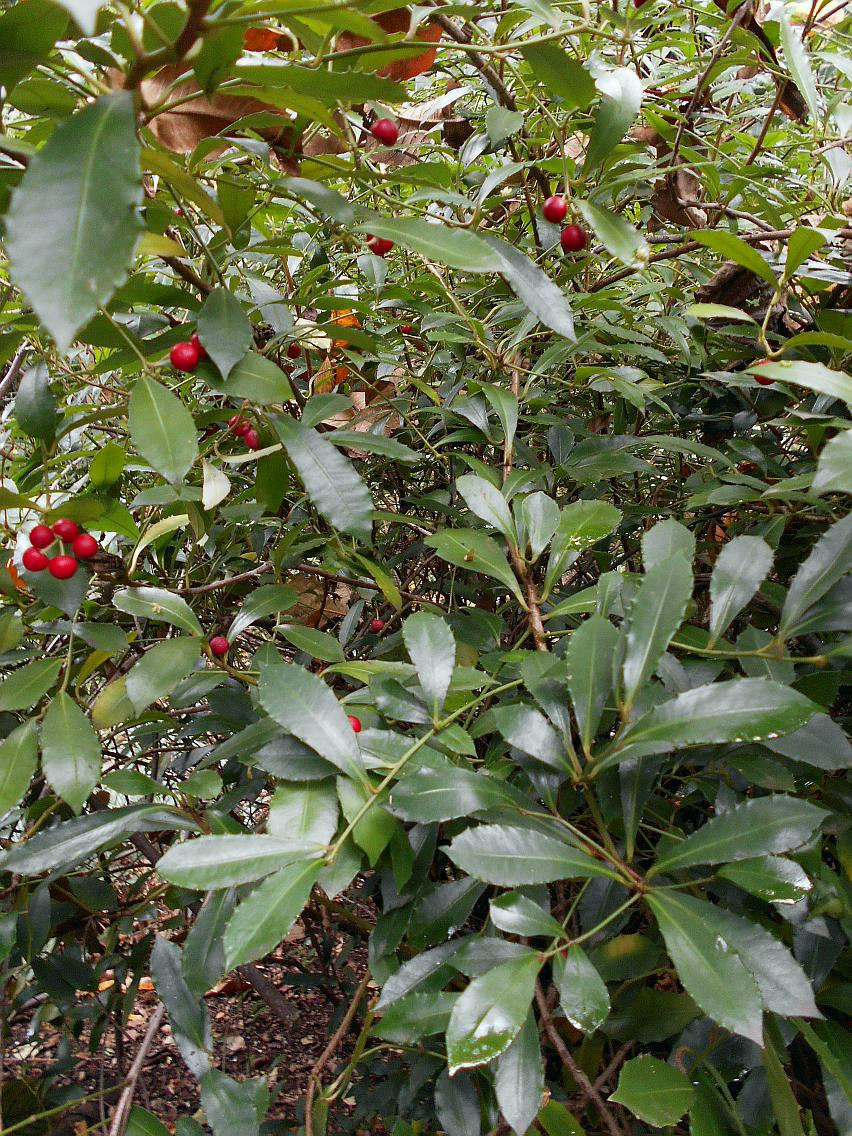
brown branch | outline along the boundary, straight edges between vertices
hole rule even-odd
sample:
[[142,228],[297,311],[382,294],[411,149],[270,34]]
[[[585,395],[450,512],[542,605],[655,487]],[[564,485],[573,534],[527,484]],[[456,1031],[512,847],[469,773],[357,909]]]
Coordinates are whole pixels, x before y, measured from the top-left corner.
[[270,980],[254,964],[246,964],[237,968],[240,975],[253,987],[255,991],[279,1019],[286,1024],[291,1025],[299,1018],[299,1013],[296,1009]]
[[191,268],[187,265],[183,264],[178,258],[170,256],[164,256],[160,258],[170,267],[187,283],[199,290],[202,294],[207,295],[213,291],[213,286],[204,280]]
[[[514,96],[491,65],[482,54],[471,50],[468,54],[472,63],[495,92],[502,103],[510,110],[517,110],[517,103]],[[444,29],[450,37],[460,43],[467,45],[471,43],[471,35],[464,29],[459,27],[447,16],[442,13],[436,13],[431,19]]]
[[624,1136],[623,1131],[605,1102],[587,1076],[577,1063],[567,1046],[555,1028],[541,984],[537,981],[535,996],[544,1029],[563,1063],[569,1071],[584,1098],[596,1107],[610,1136]]
[[369,969],[360,981],[354,997],[342,1021],[310,1072],[305,1104],[305,1136],[314,1136],[313,1118],[312,1114],[314,1101],[322,1072],[334,1055],[348,1031],[355,1017],[370,980]]
[[141,1075],[147,1054],[159,1029],[166,1007],[161,1003],[154,1011],[149,1020],[147,1029],[127,1076],[125,1085],[114,1109],[109,1130],[109,1136],[123,1136],[128,1121],[137,1084]]
[[27,353],[28,348],[25,344],[17,351],[0,383],[0,399],[2,399],[10,390],[21,370]]

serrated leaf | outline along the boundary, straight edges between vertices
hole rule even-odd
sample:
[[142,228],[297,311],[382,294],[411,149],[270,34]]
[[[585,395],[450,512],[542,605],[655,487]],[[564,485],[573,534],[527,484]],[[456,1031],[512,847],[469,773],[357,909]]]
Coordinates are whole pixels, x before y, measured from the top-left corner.
[[523,597],[518,582],[498,544],[486,534],[478,530],[468,529],[448,529],[426,538],[425,545],[435,550],[441,558],[453,565],[484,574],[501,582],[523,603]]
[[322,866],[322,861],[291,864],[272,875],[239,904],[226,929],[224,939],[227,970],[269,954],[285,937],[305,905]]
[[234,909],[236,898],[235,889],[211,891],[204,902],[184,941],[182,960],[182,971],[186,984],[192,993],[200,997],[209,991],[225,973],[225,957],[222,939],[226,925]]
[[491,716],[498,730],[507,742],[545,764],[563,773],[569,771],[571,767],[566,754],[564,743],[557,732],[540,711],[532,706],[519,704],[492,708]]
[[695,556],[696,541],[692,532],[684,525],[676,521],[669,519],[657,523],[643,533],[641,541],[644,568],[647,572],[677,553],[682,554],[691,566]]
[[371,538],[373,505],[367,487],[350,462],[319,434],[293,419],[277,416],[274,420],[275,429],[314,506],[328,523],[343,532],[350,533],[368,544]]
[[649,1055],[642,1055],[626,1062],[620,1071],[617,1089],[608,1099],[625,1107],[639,1119],[657,1128],[676,1124],[693,1103],[695,1090],[689,1078],[679,1069]]
[[333,781],[329,779],[321,781],[298,783],[280,784],[270,800],[266,828],[268,834],[285,841],[293,840],[299,843],[328,844],[336,830],[338,818],[338,798]]
[[181,951],[177,944],[157,934],[151,954],[151,976],[157,993],[167,1009],[173,1034],[183,1057],[194,1076],[200,1077],[210,1068],[210,1053],[213,1044],[209,1013],[205,1002],[194,995],[187,985],[183,976],[181,962]]
[[41,731],[42,765],[46,778],[54,790],[75,813],[79,813],[100,776],[102,760],[100,743],[87,717],[67,693],[61,690],[51,702],[44,719]]
[[453,840],[447,851],[451,860],[472,877],[494,885],[510,887],[551,882],[558,879],[603,877],[617,878],[613,871],[578,849],[540,832],[506,825],[484,825],[467,830]]
[[21,801],[29,786],[36,769],[38,753],[38,748],[35,721],[29,721],[18,727],[0,742],[0,816],[4,815]]
[[430,260],[454,268],[473,273],[487,273],[500,271],[503,266],[502,257],[481,237],[472,231],[412,217],[389,218],[372,215],[359,226],[372,235],[392,241]]
[[549,593],[555,582],[565,569],[578,555],[610,534],[620,522],[622,514],[616,507],[607,502],[599,501],[579,500],[564,507],[553,540],[544,583],[544,594]]
[[711,612],[709,626],[713,641],[722,635],[734,619],[752,598],[769,572],[773,561],[773,552],[769,545],[759,537],[742,535],[736,537],[724,546],[718,556],[710,579]]
[[531,952],[496,967],[472,981],[454,1005],[446,1033],[447,1059],[451,1075],[461,1069],[485,1064],[505,1051],[520,1030],[528,1014],[542,962],[536,952]]
[[178,397],[165,387],[144,375],[134,387],[129,399],[129,423],[131,439],[135,448],[156,471],[174,484],[180,483],[198,456],[197,438],[192,415]]
[[284,404],[293,396],[285,373],[271,360],[249,349],[232,366],[226,381],[210,364],[200,366],[198,373],[210,389],[230,399],[248,401],[251,405],[263,407]]
[[12,279],[19,286],[64,355],[76,333],[112,295],[126,277],[141,224],[137,211],[143,195],[132,96],[127,92],[115,92],[95,100],[59,125],[43,147],[33,156],[15,192],[6,217],[6,245]]
[[118,610],[137,616],[171,624],[189,633],[202,635],[202,627],[195,614],[183,598],[163,589],[148,587],[136,587],[121,590],[115,594],[113,601]]
[[419,612],[408,617],[402,624],[402,637],[407,651],[416,669],[419,681],[434,721],[438,719],[451,681],[456,659],[456,645],[452,630],[443,618],[432,612]]
[[782,360],[775,362],[761,363],[750,368],[750,373],[779,382],[801,386],[808,390],[842,400],[848,405],[852,405],[852,377],[840,371],[833,370],[820,363],[798,360]]
[[796,861],[780,856],[763,856],[727,864],[717,870],[717,875],[731,881],[744,890],[768,902],[797,902],[805,897],[813,886],[806,872]]
[[496,927],[508,933],[526,937],[541,936],[562,938],[565,933],[560,923],[531,899],[519,892],[510,892],[490,901],[491,920]]
[[441,822],[495,808],[517,805],[519,799],[509,786],[483,773],[448,765],[446,769],[433,769],[425,766],[402,777],[390,793],[389,804],[393,812],[404,820],[419,823]]
[[784,638],[789,634],[806,610],[814,604],[843,576],[852,569],[852,513],[835,523],[824,532],[799,568],[790,585],[780,618],[779,637]]
[[592,77],[583,65],[581,60],[569,55],[554,42],[520,46],[521,53],[531,69],[533,77],[561,99],[566,109],[586,109],[595,97],[596,89]]
[[458,998],[458,993],[413,993],[393,1003],[372,1031],[374,1036],[402,1045],[412,1044],[425,1037],[444,1032],[447,1027],[452,1009]]

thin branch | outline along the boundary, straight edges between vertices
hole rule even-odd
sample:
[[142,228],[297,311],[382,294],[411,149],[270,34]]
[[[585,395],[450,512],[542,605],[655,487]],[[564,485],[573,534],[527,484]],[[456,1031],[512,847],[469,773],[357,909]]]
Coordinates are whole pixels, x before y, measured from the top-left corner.
[[[517,110],[517,103],[514,96],[491,65],[482,54],[472,49],[468,54],[472,63],[495,92],[502,103],[510,110]],[[436,13],[431,18],[443,28],[451,38],[464,45],[469,45],[471,41],[471,35],[464,29],[460,28],[447,16],[441,13]]]
[[357,1012],[370,980],[369,969],[361,980],[350,1005],[339,1026],[311,1070],[305,1102],[305,1136],[314,1136],[313,1118],[312,1114],[314,1101],[322,1072],[334,1055],[348,1031]]
[[123,1136],[128,1122],[136,1087],[142,1073],[145,1060],[161,1024],[165,1011],[165,1006],[161,1003],[152,1014],[145,1034],[127,1076],[124,1088],[114,1110],[108,1136]]
[[237,968],[241,976],[250,983],[254,990],[280,1020],[286,1024],[291,1025],[299,1018],[299,1013],[296,1009],[269,979],[254,964],[247,964]]
[[4,398],[16,380],[21,370],[28,351],[27,345],[24,345],[17,351],[0,383],[0,401]]

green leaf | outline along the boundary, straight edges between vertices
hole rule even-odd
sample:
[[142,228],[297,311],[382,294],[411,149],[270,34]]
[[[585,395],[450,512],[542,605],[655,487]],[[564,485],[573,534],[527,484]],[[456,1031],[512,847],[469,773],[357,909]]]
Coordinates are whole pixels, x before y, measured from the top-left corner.
[[153,468],[173,484],[180,484],[198,456],[198,451],[195,427],[191,414],[178,397],[165,387],[144,375],[134,387],[129,399],[129,422],[131,439],[138,452]]
[[127,456],[123,448],[114,442],[107,442],[93,455],[89,467],[89,479],[92,486],[97,489],[109,488],[119,480],[125,467]]
[[198,315],[197,323],[199,339],[218,369],[223,379],[227,381],[235,365],[243,359],[252,344],[253,333],[251,324],[244,313],[241,304],[233,293],[224,287],[216,287],[207,297]]
[[812,888],[812,883],[803,868],[795,861],[779,856],[763,856],[752,859],[746,859],[717,868],[717,875],[733,882],[739,887],[768,902],[797,902],[805,897]]
[[693,240],[754,273],[774,287],[777,287],[778,282],[774,272],[762,255],[753,247],[732,233],[716,230],[694,230],[689,235]]
[[12,279],[24,292],[40,320],[53,337],[61,354],[66,352],[74,336],[125,279],[141,224],[136,209],[143,197],[133,103],[130,93],[116,92],[92,102],[61,124],[30,162],[12,199],[6,218],[6,245]]
[[419,682],[427,701],[433,720],[437,720],[443,707],[455,665],[456,645],[452,631],[444,619],[436,614],[423,611],[408,617],[402,624],[402,637],[407,651],[416,669]]
[[752,375],[756,374],[774,381],[801,386],[810,391],[826,395],[843,401],[848,405],[852,405],[852,378],[843,372],[832,370],[823,364],[799,360],[782,360],[777,362],[761,363],[758,367],[752,366],[749,370]]
[[580,946],[571,946],[554,957],[554,980],[560,995],[560,1005],[567,1019],[578,1029],[585,1033],[592,1033],[606,1020],[610,1012],[610,1001],[607,988],[599,973]]
[[612,661],[618,645],[618,633],[609,620],[596,614],[589,617],[571,635],[565,655],[567,680],[584,752],[589,753],[605,706],[612,688]]
[[172,845],[158,862],[157,871],[162,878],[180,886],[197,890],[209,890],[232,887],[260,879],[299,860],[319,858],[322,849],[310,841],[300,845],[271,836],[257,835],[212,835]]
[[530,1011],[520,1030],[509,1047],[498,1060],[494,1078],[497,1101],[503,1115],[516,1136],[524,1136],[537,1115],[544,1091],[544,1070],[535,1015]]
[[548,594],[556,581],[569,564],[582,552],[590,548],[612,532],[620,522],[622,513],[610,503],[601,501],[580,500],[565,506],[562,510],[558,528],[553,540],[544,583],[544,594]]
[[559,508],[554,500],[543,492],[535,492],[522,499],[519,509],[520,520],[526,535],[526,542],[529,546],[532,561],[537,560],[550,542],[558,527],[560,516]]
[[778,15],[784,59],[791,74],[808,107],[809,112],[815,123],[820,116],[817,85],[808,54],[799,30],[793,28],[786,13],[782,10]]
[[293,419],[277,416],[273,419],[275,429],[313,504],[326,521],[335,528],[353,535],[368,544],[371,538],[373,504],[367,487],[350,462],[319,434]]
[[800,566],[789,588],[780,617],[779,638],[786,638],[795,628],[796,624],[807,610],[814,604],[852,568],[852,515],[851,513],[827,529],[816,543],[807,558]]
[[841,493],[852,494],[852,429],[845,429],[827,442],[821,451],[811,488],[814,493]]
[[294,606],[298,601],[298,593],[287,585],[269,584],[258,587],[248,596],[234,619],[228,632],[228,641],[233,642],[251,625],[261,619]]
[[212,988],[225,972],[225,957],[222,939],[226,925],[234,909],[236,894],[234,889],[209,892],[185,939],[182,960],[182,973],[189,990],[199,998]]
[[270,801],[266,827],[267,833],[284,841],[323,844],[329,843],[337,828],[338,816],[338,801],[334,783],[331,779],[320,781],[279,785]]
[[625,135],[639,111],[643,93],[641,80],[632,68],[618,67],[598,78],[596,84],[604,95],[595,115],[583,169],[583,176],[587,177],[596,167],[602,163]]
[[491,711],[491,716],[498,730],[507,742],[552,768],[564,773],[571,769],[562,740],[557,732],[540,711],[532,706],[520,704],[494,707]]
[[459,941],[448,941],[430,950],[421,952],[403,963],[397,972],[389,977],[383,986],[382,993],[374,1009],[379,1011],[405,997],[420,985],[440,972],[449,971],[446,960],[459,949]]
[[170,695],[179,682],[193,670],[200,654],[200,640],[193,636],[181,636],[164,640],[147,649],[145,653],[133,666],[126,675],[126,692],[138,714],[153,703]]
[[[777,1029],[770,1025],[766,1032],[763,1052],[761,1058],[766,1077],[767,1088],[772,1110],[778,1126],[779,1136],[805,1136],[797,1101],[776,1049],[775,1040],[779,1035]],[[779,1047],[783,1051],[783,1044],[779,1039]]]
[[803,226],[796,229],[791,235],[788,241],[784,275],[789,279],[807,258],[826,243],[826,235],[817,230]]
[[352,834],[355,843],[366,852],[371,866],[374,865],[395,834],[401,830],[399,824],[378,802],[369,784],[354,781],[339,777],[337,781],[337,790],[341,808],[347,821],[352,824],[365,806],[370,806],[355,824]]
[[589,106],[596,94],[594,81],[579,59],[570,56],[553,42],[520,47],[521,54],[530,67],[534,79],[543,83],[551,92],[562,100],[566,109],[584,109]]
[[431,261],[471,273],[501,272],[504,264],[502,257],[484,240],[473,231],[410,217],[389,218],[372,215],[358,226],[376,237],[388,239]]
[[762,1004],[756,982],[736,953],[730,949],[715,921],[716,907],[675,892],[650,891],[645,897],[656,918],[679,979],[692,998],[708,1015],[725,1028],[749,1038],[758,1045],[762,1045]]
[[338,447],[379,455],[407,465],[421,464],[424,455],[393,438],[361,431],[336,429],[323,435],[327,440]]
[[696,543],[694,535],[687,527],[673,520],[666,520],[657,523],[643,533],[641,541],[644,569],[647,571],[657,566],[672,556],[681,553],[691,565],[695,556]]
[[225,381],[211,366],[199,368],[199,374],[211,389],[232,400],[245,400],[255,406],[270,406],[285,403],[293,396],[286,376],[273,361],[253,351],[246,351],[232,366]]
[[66,870],[92,855],[99,849],[117,842],[134,832],[195,829],[195,822],[174,810],[162,806],[146,805],[132,805],[124,808],[83,815],[39,832],[24,843],[15,845],[0,856],[0,869],[24,875],[35,875],[52,870],[61,865]]
[[485,774],[450,765],[445,769],[433,769],[425,766],[405,775],[391,791],[389,802],[391,809],[404,820],[419,823],[434,823],[474,814],[478,812],[517,804],[517,799],[509,786]]
[[480,1136],[482,1129],[482,1121],[479,1100],[475,1086],[470,1077],[463,1073],[451,1078],[445,1068],[440,1074],[435,1085],[434,1095],[436,1116],[441,1129],[448,1136]]
[[700,319],[725,319],[729,321],[756,323],[750,314],[738,308],[716,303],[696,303],[686,307],[683,314]]
[[93,35],[96,29],[96,15],[104,5],[102,0],[56,0],[56,3],[71,15],[84,33],[89,36]]
[[457,478],[456,487],[470,509],[474,514],[505,537],[507,541],[516,542],[517,538],[514,523],[505,498],[499,489],[486,479],[473,474],[468,474]]
[[727,742],[760,741],[793,732],[820,709],[802,694],[781,684],[763,679],[735,679],[725,682],[708,684],[689,690],[654,708],[623,732],[595,764],[598,771],[627,759],[688,746]]
[[589,226],[610,254],[626,265],[643,267],[647,264],[650,250],[646,240],[639,231],[624,218],[589,202],[581,199],[576,199],[574,203]]
[[60,691],[51,702],[44,719],[41,731],[42,765],[45,776],[53,789],[78,815],[101,774],[102,755],[99,741],[87,717],[67,693]]
[[692,590],[693,581],[691,567],[683,553],[677,553],[645,573],[630,608],[622,670],[624,689],[623,697],[625,705],[630,707],[653,674],[671,639],[682,622]]
[[283,637],[300,651],[304,652],[313,658],[332,663],[343,663],[345,659],[344,652],[338,640],[330,634],[316,629],[298,624],[279,624],[277,629]]
[[275,60],[261,64],[242,63],[231,72],[241,81],[264,86],[283,86],[301,94],[315,96],[334,108],[338,101],[349,104],[367,101],[389,104],[402,101],[406,96],[405,87],[386,78],[352,71],[321,69],[296,65],[288,60]]
[[554,280],[520,250],[490,234],[483,234],[482,238],[500,257],[500,273],[516,296],[541,323],[569,341],[574,342],[576,337],[573,313],[567,296]]
[[442,559],[453,565],[484,574],[501,582],[523,603],[523,597],[518,582],[497,542],[480,530],[464,529],[447,530],[429,536],[424,542],[426,546],[434,549]]
[[603,877],[616,879],[614,872],[582,851],[540,832],[506,825],[484,825],[468,829],[453,840],[447,851],[451,860],[469,875],[486,883],[509,887],[545,883],[563,879]]
[[0,16],[0,84],[10,93],[19,80],[23,78],[47,57],[55,42],[62,37],[67,25],[67,18],[56,5],[45,0],[20,0]]
[[14,413],[18,427],[31,437],[50,443],[55,435],[58,419],[58,414],[56,401],[50,389],[47,367],[41,363],[27,371],[21,379],[15,400]]
[[152,949],[150,966],[152,979],[157,993],[167,1009],[173,1034],[183,1057],[194,1076],[202,1076],[210,1068],[210,1052],[213,1046],[209,1014],[206,1004],[192,993],[183,977],[181,951],[178,945],[160,935],[156,935]]
[[0,742],[0,817],[19,804],[29,786],[36,769],[38,753],[36,726],[35,721],[29,721],[19,726]]
[[305,905],[322,866],[322,861],[291,864],[272,875],[238,906],[228,924],[224,939],[227,970],[269,954],[285,937]]
[[566,934],[561,924],[532,900],[518,892],[510,892],[491,900],[490,907],[491,920],[496,927],[508,933],[527,937],[540,936],[563,938]]
[[511,110],[500,105],[493,105],[487,110],[485,120],[486,133],[493,145],[500,146],[510,137],[520,131],[523,126],[524,120],[523,113]]
[[679,1069],[649,1055],[642,1055],[626,1062],[620,1071],[617,1089],[608,1099],[625,1107],[639,1119],[657,1128],[675,1124],[692,1105],[695,1090],[689,1078]]
[[162,1122],[157,1119],[153,1114],[138,1106],[134,1106],[131,1110],[126,1129],[127,1136],[169,1136],[169,1131]]
[[657,861],[652,872],[667,872],[701,864],[713,864],[790,851],[804,844],[829,813],[805,800],[780,794],[775,794],[742,802],[726,812],[710,820]]
[[62,667],[62,661],[54,659],[39,659],[29,663],[7,675],[0,686],[0,711],[25,710],[34,707],[54,684]]
[[565,1105],[551,1098],[539,1112],[538,1119],[547,1136],[585,1136],[584,1130],[576,1119],[568,1110]]
[[262,1076],[240,1081],[235,1080],[213,1067],[200,1079],[201,1101],[204,1114],[215,1136],[259,1136],[260,1126],[269,1104],[269,1092],[266,1078]]
[[261,666],[259,686],[260,703],[272,719],[343,772],[358,780],[363,780],[364,768],[356,738],[344,710],[330,689],[319,677],[296,665],[275,663]]
[[136,616],[170,624],[190,633],[199,635],[203,634],[201,625],[191,608],[183,598],[163,589],[148,587],[135,587],[121,590],[115,594],[113,601],[118,610]]
[[371,1032],[375,1036],[400,1045],[408,1045],[435,1034],[442,1033],[446,1030],[452,1009],[458,998],[456,993],[414,993],[396,1001],[383,1015],[381,1019]]
[[472,981],[455,1004],[446,1033],[447,1061],[451,1075],[464,1068],[485,1064],[505,1051],[519,1032],[527,1017],[534,993],[536,980],[542,963],[537,953],[530,952],[494,968]]
[[724,633],[739,613],[751,599],[766,577],[772,566],[773,552],[769,545],[759,537],[740,535],[726,543],[717,557],[710,580],[711,612],[709,626],[713,642]]

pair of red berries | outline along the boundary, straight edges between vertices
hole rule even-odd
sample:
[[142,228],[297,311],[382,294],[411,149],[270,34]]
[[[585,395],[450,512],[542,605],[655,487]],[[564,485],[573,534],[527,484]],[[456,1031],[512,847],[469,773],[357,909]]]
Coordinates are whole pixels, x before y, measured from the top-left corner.
[[381,257],[386,256],[395,246],[394,242],[386,239],[367,234],[366,243],[371,252]]
[[[588,245],[588,233],[579,225],[572,223],[563,228],[560,234],[560,244],[565,252],[580,252]],[[553,195],[544,202],[542,211],[546,220],[555,224],[561,223],[567,215],[568,206],[564,197],[560,195]]]
[[377,140],[386,145],[391,146],[395,144],[398,138],[399,132],[397,125],[391,120],[387,118],[380,118],[374,122],[370,129],[372,136]]
[[249,450],[254,451],[258,450],[261,444],[259,435],[256,429],[252,427],[250,422],[239,415],[233,415],[228,421],[228,427],[231,433],[237,437],[241,437]]
[[[44,524],[36,525],[29,534],[30,547],[23,553],[22,562],[27,570],[36,573],[46,569],[56,579],[65,580],[71,578],[76,572],[79,559],[91,559],[99,550],[98,544],[90,534],[81,531],[78,525],[70,518],[61,518],[51,527]],[[71,544],[73,556],[63,552],[56,556],[49,557],[42,551],[54,544],[58,540],[64,544]]]
[[199,362],[207,357],[207,352],[200,342],[195,332],[188,341],[179,342],[172,347],[169,354],[170,362],[175,369],[186,372],[194,371]]

